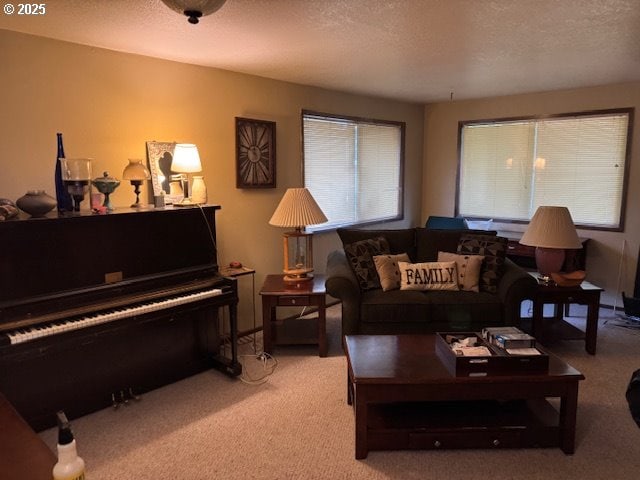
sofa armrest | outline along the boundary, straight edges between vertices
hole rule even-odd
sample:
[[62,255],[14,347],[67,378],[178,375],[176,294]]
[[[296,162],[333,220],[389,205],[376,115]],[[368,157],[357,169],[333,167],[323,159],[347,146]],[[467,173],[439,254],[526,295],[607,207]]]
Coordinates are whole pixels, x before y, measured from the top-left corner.
[[335,250],[329,254],[325,273],[326,279],[325,284],[326,292],[333,297],[338,298],[342,303],[342,335],[354,334],[358,333],[359,328],[361,293],[357,279],[350,266],[343,250]]
[[521,304],[523,300],[531,299],[534,297],[537,287],[537,281],[525,270],[507,258],[505,260],[504,273],[498,285],[498,294],[502,302],[505,322],[506,325],[515,326],[520,326],[521,312]]

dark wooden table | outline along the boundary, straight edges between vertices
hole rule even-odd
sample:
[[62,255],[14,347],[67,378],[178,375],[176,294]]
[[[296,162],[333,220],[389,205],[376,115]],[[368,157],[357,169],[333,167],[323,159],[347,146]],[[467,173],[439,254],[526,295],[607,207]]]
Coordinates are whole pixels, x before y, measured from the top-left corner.
[[[327,357],[326,318],[326,302],[325,279],[323,275],[314,275],[313,280],[297,283],[288,283],[283,280],[284,275],[267,275],[259,293],[262,297],[263,327],[263,347],[265,352],[271,354],[273,350],[273,346],[279,343],[284,344],[290,344],[319,343],[319,357]],[[317,337],[311,340],[300,338],[296,340],[278,341],[278,334],[276,326],[276,307],[304,307],[306,306],[316,306],[318,311],[317,328]]]
[[[600,296],[603,289],[585,281],[580,285],[572,287],[561,287],[552,283],[548,284],[539,282],[533,303],[531,334],[543,343],[561,338],[585,338],[585,350],[592,355],[596,355],[597,336]],[[571,304],[587,305],[587,314],[585,332],[581,332],[571,325],[564,321],[563,311],[565,307]],[[554,304],[554,315],[550,317],[544,317],[544,304]],[[537,278],[537,273],[530,274]]]
[[0,392],[0,477],[8,479],[35,480],[50,480],[52,476],[52,470],[57,460],[55,455],[51,450],[31,428]]
[[[575,451],[575,431],[579,380],[585,379],[581,373],[550,353],[548,373],[536,373],[457,377],[448,372],[435,352],[435,335],[356,335],[344,337],[348,364],[348,402],[355,407],[355,459],[366,458],[370,450],[467,448],[560,447],[567,455]],[[550,396],[560,399],[559,411],[547,400]]]

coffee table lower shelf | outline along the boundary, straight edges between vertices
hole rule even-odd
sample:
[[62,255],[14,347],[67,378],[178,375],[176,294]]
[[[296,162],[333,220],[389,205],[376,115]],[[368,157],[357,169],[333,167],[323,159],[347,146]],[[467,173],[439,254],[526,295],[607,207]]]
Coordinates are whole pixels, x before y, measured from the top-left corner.
[[367,438],[368,450],[452,449],[475,448],[505,448],[558,447],[560,443],[559,413],[545,398],[533,400],[514,400],[503,402],[495,400],[478,401],[390,403],[369,405]]

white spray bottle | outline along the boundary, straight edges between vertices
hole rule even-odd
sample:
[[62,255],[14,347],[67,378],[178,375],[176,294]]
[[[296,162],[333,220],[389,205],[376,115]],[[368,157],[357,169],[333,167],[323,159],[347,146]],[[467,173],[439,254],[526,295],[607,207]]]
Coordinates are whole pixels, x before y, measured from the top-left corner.
[[60,410],[57,414],[58,420],[58,442],[57,447],[58,457],[58,461],[53,469],[53,480],[85,480],[85,464],[83,459],[77,455],[76,442],[73,435],[70,424],[64,412]]

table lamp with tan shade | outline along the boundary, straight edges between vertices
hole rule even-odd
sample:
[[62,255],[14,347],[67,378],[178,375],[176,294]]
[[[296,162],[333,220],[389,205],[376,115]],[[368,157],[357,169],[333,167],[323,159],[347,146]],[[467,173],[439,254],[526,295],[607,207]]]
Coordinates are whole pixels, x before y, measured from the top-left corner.
[[313,265],[312,233],[303,232],[303,227],[324,223],[329,221],[307,188],[289,188],[285,193],[268,224],[280,227],[291,227],[296,230],[284,233],[283,243],[284,249],[284,281],[292,283],[304,282],[312,279]]
[[555,274],[561,271],[565,258],[565,250],[582,248],[582,244],[579,238],[570,213],[567,207],[557,206],[540,206],[536,211],[527,228],[519,242],[524,245],[536,247],[535,255],[537,268],[543,279],[547,280],[551,274]]

